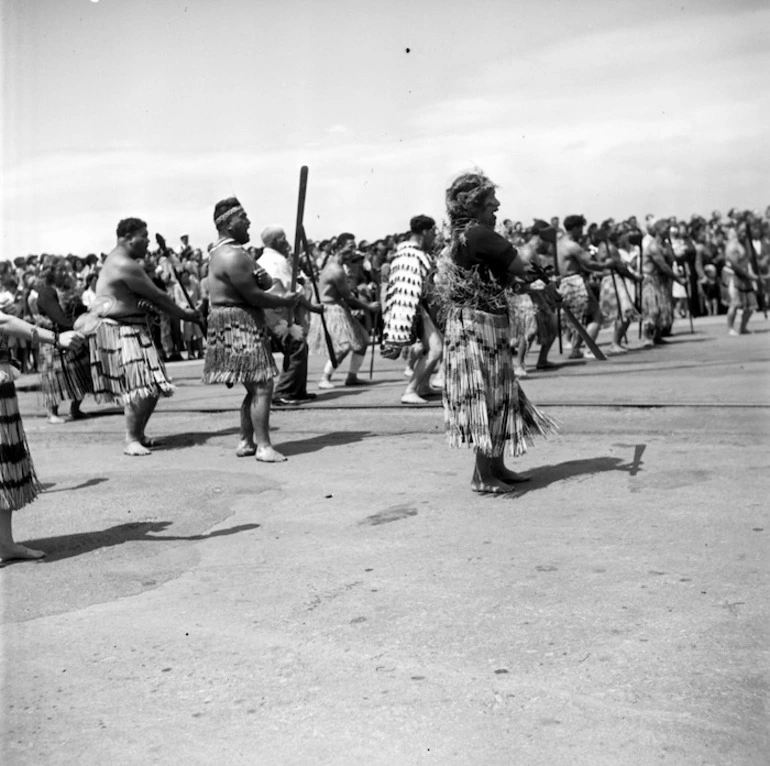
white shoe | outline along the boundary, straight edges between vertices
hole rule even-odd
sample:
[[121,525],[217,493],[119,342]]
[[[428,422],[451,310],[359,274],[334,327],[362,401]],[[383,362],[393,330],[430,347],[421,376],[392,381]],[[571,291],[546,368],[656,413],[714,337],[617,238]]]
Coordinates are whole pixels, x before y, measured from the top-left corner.
[[318,384],[318,388],[326,390],[335,388],[336,386],[331,380],[321,379]]

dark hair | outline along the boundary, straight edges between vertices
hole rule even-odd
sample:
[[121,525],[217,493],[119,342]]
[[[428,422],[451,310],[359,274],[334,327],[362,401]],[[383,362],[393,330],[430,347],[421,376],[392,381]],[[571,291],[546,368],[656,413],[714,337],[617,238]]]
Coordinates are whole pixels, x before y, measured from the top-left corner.
[[489,178],[480,172],[463,173],[454,180],[446,192],[446,202],[448,217],[453,228],[464,227],[478,215],[488,195],[494,192],[496,187]]
[[411,218],[409,223],[410,229],[410,233],[415,234],[421,234],[426,231],[433,229],[435,226],[435,220],[427,215],[420,214]]
[[232,197],[226,198],[217,202],[214,209],[213,218],[215,223],[220,216],[232,208],[242,206],[237,197]]
[[569,215],[564,219],[563,223],[565,230],[570,231],[575,228],[585,226],[587,222],[584,216],[580,215]]
[[146,222],[138,218],[132,218],[123,219],[118,223],[116,232],[118,238],[127,238],[141,230],[147,228]]
[[336,248],[340,249],[349,241],[355,241],[355,237],[352,233],[348,232],[343,232],[337,236],[336,241]]

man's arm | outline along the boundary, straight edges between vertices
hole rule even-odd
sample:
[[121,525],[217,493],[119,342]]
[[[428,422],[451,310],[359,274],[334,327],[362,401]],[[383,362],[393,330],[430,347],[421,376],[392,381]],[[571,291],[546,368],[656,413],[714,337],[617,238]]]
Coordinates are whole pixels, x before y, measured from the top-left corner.
[[177,305],[175,301],[165,292],[156,287],[146,273],[143,267],[133,261],[120,264],[118,275],[119,279],[135,294],[149,301],[163,311],[177,318],[189,321],[196,321],[200,319],[198,312],[187,309]]
[[259,287],[253,273],[254,267],[251,261],[244,253],[232,252],[224,256],[226,273],[230,283],[248,305],[261,308],[284,308],[296,306],[300,296],[296,293],[289,293],[283,296],[268,292]]
[[580,246],[573,242],[569,246],[568,251],[569,255],[575,259],[582,271],[587,272],[604,272],[604,267],[602,264],[595,262]]
[[379,309],[379,303],[368,303],[353,296],[349,284],[347,276],[341,267],[335,265],[329,275],[329,279],[335,286],[342,301],[352,308],[358,308],[367,311],[375,311]]
[[738,260],[742,254],[736,247],[728,247],[725,252],[725,257],[727,262],[735,274],[740,278],[749,281],[756,278],[752,271],[747,271],[738,265]]
[[69,330],[73,328],[73,323],[64,313],[59,303],[53,288],[45,287],[40,292],[38,296],[38,311],[54,322],[59,327]]

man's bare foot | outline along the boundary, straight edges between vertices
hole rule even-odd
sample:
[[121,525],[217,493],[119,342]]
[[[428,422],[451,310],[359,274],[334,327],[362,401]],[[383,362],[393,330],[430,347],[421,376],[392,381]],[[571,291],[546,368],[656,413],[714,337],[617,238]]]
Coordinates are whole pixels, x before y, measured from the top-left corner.
[[256,452],[256,460],[262,462],[267,462],[272,463],[283,462],[287,460],[285,456],[278,452],[270,445],[257,447]]
[[523,483],[531,480],[533,475],[518,473],[504,467],[499,470],[493,470],[493,477],[503,482],[509,484]]
[[570,354],[569,353],[568,359],[583,359],[584,357],[584,353],[579,349],[574,349],[573,347],[573,349]]
[[406,393],[402,396],[400,400],[402,404],[415,405],[419,405],[428,404],[427,400],[422,397],[418,394],[414,392]]
[[48,423],[54,425],[60,425],[65,423],[67,421],[59,415],[50,415],[46,418]]
[[471,483],[471,490],[480,494],[510,494],[516,492],[516,488],[513,486],[493,477],[482,479],[474,478]]
[[11,546],[0,548],[0,561],[22,560],[35,560],[45,557],[45,552],[29,548],[21,544],[15,543]]
[[151,454],[151,451],[144,446],[139,440],[132,440],[126,442],[125,446],[123,451],[125,455],[132,456],[146,456]]
[[238,444],[235,455],[238,457],[250,457],[255,455],[257,451],[257,447],[253,442],[245,440],[241,440]]

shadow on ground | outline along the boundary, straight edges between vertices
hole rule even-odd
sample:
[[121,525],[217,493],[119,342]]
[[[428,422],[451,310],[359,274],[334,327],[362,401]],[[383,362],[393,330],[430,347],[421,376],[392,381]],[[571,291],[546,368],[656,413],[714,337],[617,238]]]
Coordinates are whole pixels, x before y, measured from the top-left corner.
[[337,446],[361,441],[369,436],[373,435],[371,431],[348,431],[344,432],[332,432],[301,440],[276,443],[277,450],[288,457],[317,451],[332,446]]
[[74,491],[98,485],[109,480],[107,477],[96,477],[87,480],[77,485],[69,487],[64,486],[58,489],[52,489],[52,487],[57,487],[56,483],[46,483],[42,484],[43,491],[44,491],[50,494],[53,493]]
[[637,475],[641,469],[643,453],[647,445],[635,445],[634,455],[630,463],[618,457],[603,456],[591,458],[567,461],[561,463],[542,466],[534,468],[530,472],[532,480],[517,487],[516,496],[539,490],[558,482],[578,477],[586,477],[605,472],[616,471],[626,472],[631,476]]
[[[129,542],[199,541],[222,536],[227,536],[259,528],[260,524],[244,524],[203,534],[186,536],[164,535],[156,534],[167,529],[173,523],[167,520],[158,522],[134,522],[117,525],[103,530],[24,541],[30,548],[45,550],[48,555],[38,563],[49,563],[92,552],[99,549],[117,546]],[[13,564],[14,560],[6,563]]]

